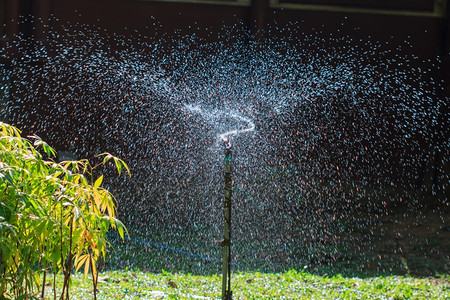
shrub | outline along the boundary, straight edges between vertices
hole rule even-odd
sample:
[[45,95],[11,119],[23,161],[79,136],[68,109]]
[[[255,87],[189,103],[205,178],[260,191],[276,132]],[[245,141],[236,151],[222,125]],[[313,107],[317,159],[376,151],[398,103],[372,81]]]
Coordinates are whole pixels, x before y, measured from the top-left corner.
[[[54,299],[68,299],[70,278],[72,272],[83,268],[86,276],[91,273],[95,299],[99,265],[106,252],[108,244],[106,235],[110,228],[117,229],[119,234],[123,239],[125,227],[115,216],[115,202],[111,193],[102,187],[103,175],[95,178],[94,169],[113,161],[120,176],[123,166],[129,174],[129,169],[122,160],[107,153],[99,155],[100,163],[94,166],[87,160],[56,162],[52,159],[56,154],[52,148],[37,136],[33,136],[28,139],[22,138],[19,129],[0,121],[0,299],[28,299],[45,296],[46,278],[48,274],[53,274],[53,289]],[[63,274],[63,288],[56,291],[55,278],[56,274]]]

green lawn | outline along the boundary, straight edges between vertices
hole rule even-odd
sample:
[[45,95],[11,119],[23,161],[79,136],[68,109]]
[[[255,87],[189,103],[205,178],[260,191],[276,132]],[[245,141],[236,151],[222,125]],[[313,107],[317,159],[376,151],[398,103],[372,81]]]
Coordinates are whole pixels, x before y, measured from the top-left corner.
[[[261,251],[256,251],[255,247],[270,252],[270,245],[253,244],[246,240],[235,239],[233,251],[234,255],[232,281],[233,299],[450,299],[450,278],[447,274],[448,261],[438,256],[434,259],[422,258],[418,255],[408,256],[376,251],[357,252],[350,247],[343,248],[339,246],[324,248],[317,247],[315,252],[309,250],[308,257],[327,257],[328,253],[335,254],[337,259],[323,263],[312,263],[302,264],[302,246],[288,248],[290,261],[276,260],[268,261]],[[221,299],[221,248],[212,237],[221,235],[215,232],[210,233],[207,228],[201,228],[196,231],[182,230],[153,231],[142,235],[132,232],[135,239],[123,241],[112,235],[110,239],[114,247],[107,255],[106,260],[103,264],[105,271],[100,274],[98,299]],[[72,280],[71,299],[93,299],[92,282],[77,273]],[[48,281],[47,296],[51,300],[51,283]],[[435,252],[438,246],[432,246]]]
[[[381,259],[378,254],[362,253],[358,255],[346,249],[342,250],[341,258],[330,264],[289,265],[280,261],[276,264],[267,262],[238,240],[234,249],[241,257],[233,267],[232,281],[233,299],[450,299],[450,278],[446,273],[444,267],[438,268],[430,264],[427,272],[415,272],[419,262],[386,255]],[[210,243],[208,239],[202,240],[206,235],[204,228],[201,234],[193,233],[192,237],[171,232],[163,234],[152,233],[151,241],[175,248],[164,249],[134,241],[122,242],[111,236],[115,248],[107,256],[105,267],[107,271],[101,273],[99,288],[98,299],[221,299],[221,276],[220,247]],[[71,299],[93,299],[92,286],[90,281],[85,279],[81,274],[76,274],[72,282]],[[203,257],[189,256],[189,250],[217,260],[209,261]],[[178,252],[173,249],[181,249],[188,252]],[[142,236],[146,240],[150,240],[150,236]],[[334,248],[328,251],[337,252]]]
[[[449,277],[419,279],[405,276],[395,276],[364,278],[346,278],[339,275],[331,277],[327,276],[312,275],[308,273],[292,270],[284,273],[265,273],[253,272],[232,274],[232,281],[233,299],[450,299],[450,281]],[[189,274],[175,273],[153,273],[138,271],[123,270],[103,272],[100,277],[98,299],[220,299],[221,291],[221,276],[217,275],[202,276]],[[93,299],[91,282],[85,279],[81,274],[76,274],[73,279],[71,291],[72,299]]]

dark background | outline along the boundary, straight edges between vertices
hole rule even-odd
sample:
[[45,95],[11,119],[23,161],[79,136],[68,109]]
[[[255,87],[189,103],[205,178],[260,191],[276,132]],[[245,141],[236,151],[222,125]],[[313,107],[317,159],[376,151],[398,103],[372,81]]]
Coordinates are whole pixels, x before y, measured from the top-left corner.
[[290,24],[300,24],[304,35],[310,34],[327,36],[337,32],[354,40],[371,38],[392,49],[406,40],[410,42],[412,48],[403,51],[411,51],[421,59],[434,58],[441,55],[442,65],[436,71],[435,77],[442,80],[445,86],[444,93],[449,94],[449,75],[450,65],[448,57],[450,46],[448,7],[446,0],[393,0],[389,1],[367,0],[286,0],[272,1],[268,0],[168,1],[121,0],[0,0],[0,48],[4,46],[19,34],[34,40],[46,41],[45,29],[57,20],[61,24],[81,24],[94,25],[104,29],[108,32],[122,34],[126,36],[138,32],[145,35],[154,36],[177,30],[182,34],[193,33],[211,39],[211,33],[224,27],[237,25],[253,29],[258,39],[265,39],[274,35],[287,35],[286,31],[269,29],[286,27]]
[[[322,37],[327,41],[331,33],[337,42],[341,36],[355,42],[368,40],[376,43],[380,52],[392,50],[402,57],[417,57],[404,68],[412,68],[424,61],[427,67],[432,66],[426,76],[433,77],[435,82],[443,85],[443,89],[435,88],[434,101],[444,101],[438,113],[439,121],[433,129],[427,128],[426,133],[434,133],[433,137],[417,135],[417,147],[413,150],[404,145],[395,145],[389,135],[395,135],[393,131],[380,138],[381,150],[391,150],[384,156],[372,153],[366,172],[361,175],[367,179],[366,185],[376,191],[383,184],[378,184],[378,179],[427,194],[417,196],[421,203],[413,209],[412,216],[416,216],[419,209],[423,209],[422,203],[433,207],[437,202],[448,211],[449,153],[448,144],[450,140],[448,105],[450,90],[450,43],[448,9],[445,0],[268,0],[167,1],[124,0],[0,0],[0,48],[4,48],[20,36],[38,44],[48,40],[46,27],[61,30],[62,25],[78,24],[100,28],[105,35],[119,34],[135,47],[140,47],[138,35],[142,34],[172,44],[174,39],[164,39],[167,33],[181,36],[193,34],[208,41],[214,41],[219,33],[223,33],[224,27],[237,29],[248,28],[254,35],[244,35],[250,41],[283,41],[308,47],[314,52],[314,46],[302,41],[305,37],[312,36],[318,41]],[[109,144],[107,149],[97,149],[94,144],[101,144],[107,131],[101,124],[103,116],[114,113],[97,107],[83,119],[66,121],[47,115],[45,108],[51,101],[40,91],[30,91],[28,96],[34,100],[36,94],[42,102],[37,108],[35,102],[25,103],[16,114],[33,118],[53,118],[65,126],[51,128],[53,135],[46,136],[43,126],[35,119],[21,120],[20,124],[13,123],[23,129],[25,134],[38,134],[59,152],[68,150],[71,139],[66,133],[75,131],[82,122],[93,124],[83,136],[88,149],[84,152],[92,154],[123,149],[142,153],[135,145],[120,145],[120,141]],[[388,216],[387,212],[391,213],[390,200],[395,214],[402,210],[394,200],[409,194],[400,189],[387,189],[385,194],[370,198],[371,189],[362,197],[351,195],[355,191],[349,189],[347,198],[362,198],[375,203],[382,208],[377,212],[386,219],[387,229],[379,235],[379,247],[385,247],[386,241],[395,239],[387,235],[395,233],[400,215]],[[427,221],[427,228],[447,245],[448,223],[440,222],[448,217],[448,213],[436,217],[433,210],[434,223]],[[160,206],[166,206],[182,223],[186,222],[171,205],[166,203],[173,195],[158,191],[149,196],[144,188],[142,192]],[[361,213],[364,202],[359,201],[352,216],[363,223],[375,220],[371,210],[367,216]],[[402,225],[406,234],[421,233],[415,240],[420,241],[431,236],[424,228]],[[286,202],[287,214],[294,216],[306,215],[303,207],[297,203]],[[0,104],[4,105],[16,101],[22,96],[20,92],[14,92],[14,98],[0,90]],[[373,131],[384,128],[383,121],[393,121],[389,111],[380,114],[379,124],[370,124]],[[24,56],[26,48],[12,47],[7,49],[10,59]],[[100,86],[94,85],[93,92],[98,98],[88,98],[102,103],[103,92]],[[114,38],[104,38],[105,46],[122,50]],[[442,186],[439,202],[434,199],[433,186]],[[380,111],[389,106],[386,99],[377,99]],[[330,188],[312,184],[314,191],[334,191]],[[295,132],[298,128],[285,128],[281,127],[267,129],[275,134],[276,129]],[[279,176],[278,180],[289,189],[292,181]],[[334,151],[335,145],[317,144],[323,149]],[[283,157],[282,153],[273,153],[274,157],[288,162],[290,157]],[[152,126],[157,129],[163,116],[157,116]],[[320,179],[337,175],[331,172],[327,174],[319,174]],[[282,204],[282,194],[270,195]],[[148,173],[143,172],[141,181],[147,184]],[[339,211],[351,210],[348,206],[337,206]],[[169,165],[171,157],[168,151],[164,163]],[[351,160],[352,153],[347,153],[349,164],[358,164]],[[404,214],[405,224],[409,224],[411,216]],[[83,109],[94,107],[95,103],[88,103]],[[8,58],[0,66],[8,68]],[[133,161],[125,155],[119,155],[128,162]],[[417,247],[416,253],[423,254],[423,248]],[[136,208],[142,208],[141,202],[134,202]],[[139,183],[139,172],[135,172],[134,177]],[[74,104],[68,98],[67,108]],[[147,222],[141,213],[138,219]],[[12,78],[11,82],[18,82],[20,78]],[[402,166],[399,155],[406,161]],[[340,163],[326,160],[331,165]],[[320,228],[316,223],[310,228]],[[442,265],[442,256],[437,262]],[[266,187],[266,180],[260,186]],[[200,182],[208,182],[201,177]],[[410,243],[411,237],[404,240]],[[414,155],[420,159],[414,161]],[[186,209],[192,214],[193,209]]]
[[[367,0],[285,0],[273,1],[265,0],[173,1],[119,0],[0,0],[0,10],[1,34],[0,47],[4,47],[16,39],[19,35],[28,39],[45,43],[47,36],[47,28],[60,26],[66,24],[81,24],[103,29],[106,34],[120,34],[124,38],[141,34],[157,38],[176,31],[178,35],[194,34],[210,42],[218,36],[213,33],[223,31],[223,27],[250,29],[254,34],[253,39],[264,41],[279,37],[292,43],[302,43],[301,39],[310,35],[316,38],[325,37],[346,37],[353,41],[366,40],[377,41],[380,52],[393,49],[401,55],[418,57],[417,62],[440,59],[435,63],[429,75],[444,86],[443,90],[438,89],[436,97],[447,101],[450,93],[450,65],[449,54],[450,48],[448,8],[444,0],[395,0],[389,1]],[[430,165],[419,165],[415,171],[419,178],[412,184],[420,187],[426,183],[439,184],[448,177],[443,174],[449,171],[442,156],[448,154],[434,152],[429,148],[425,138],[421,143]],[[433,142],[445,145],[448,141],[448,105],[441,108],[440,121],[437,130],[441,132]],[[68,147],[40,132],[38,132],[60,151]],[[12,47],[10,57],[21,57],[24,50]],[[121,47],[112,39],[106,40],[110,48]],[[301,31],[301,35],[293,31],[283,30],[294,26]],[[13,100],[1,94],[3,104]],[[131,43],[139,44],[139,39],[132,38]],[[27,132],[27,125],[25,120],[21,127]],[[406,40],[410,47],[403,47]],[[174,41],[167,38],[167,44]],[[2,66],[8,67],[8,60]],[[37,121],[30,119],[30,124]],[[306,42],[301,46],[308,47]],[[67,128],[70,132],[74,128]]]
[[[347,17],[346,25],[343,34],[353,37],[364,36],[372,36],[380,41],[390,40],[392,35],[399,42],[411,36],[416,54],[433,56],[448,53],[449,41],[447,9],[443,0],[418,0],[414,1],[398,0],[385,1],[365,0],[284,0],[278,1],[260,0],[178,1],[91,0],[0,0],[0,19],[2,25],[2,42],[13,39],[14,35],[20,32],[36,39],[45,39],[44,27],[51,22],[49,16],[54,16],[63,22],[94,24],[113,32],[128,34],[135,30],[147,34],[155,33],[156,28],[152,26],[153,20],[157,20],[167,32],[177,28],[186,33],[197,28],[218,28],[224,25],[232,25],[239,21],[245,26],[261,29],[266,29],[276,24],[280,26],[294,22],[302,22],[304,30],[314,32],[320,27],[325,31],[332,32],[342,21],[343,16]],[[34,16],[35,21],[31,20],[18,24],[19,16],[30,16]],[[280,34],[280,32],[271,32],[271,34]]]

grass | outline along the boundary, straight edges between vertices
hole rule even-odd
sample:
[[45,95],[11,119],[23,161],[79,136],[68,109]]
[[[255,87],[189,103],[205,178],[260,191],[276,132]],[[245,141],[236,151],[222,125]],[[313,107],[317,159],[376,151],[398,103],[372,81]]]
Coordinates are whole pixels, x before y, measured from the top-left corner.
[[[247,238],[234,238],[232,277],[233,299],[450,299],[450,278],[448,274],[448,259],[434,253],[440,249],[442,253],[447,245],[420,246],[422,237],[404,240],[415,242],[414,247],[418,249],[417,253],[397,253],[389,250],[389,241],[401,241],[388,236],[380,239],[373,249],[369,248],[357,252],[355,247],[339,244],[328,246],[319,246],[305,250],[300,243],[291,245],[285,254],[280,252],[281,247],[255,239],[250,242]],[[178,229],[163,230],[159,227],[144,233],[130,229],[131,239],[123,242],[113,235],[109,237],[115,249],[108,253],[104,266],[105,270],[100,276],[98,299],[220,299],[221,293],[221,247],[214,238],[222,233],[212,228],[199,228],[194,230]],[[93,299],[92,284],[80,274],[75,274],[71,287],[72,299]],[[266,254],[279,253],[278,257],[271,257]],[[423,233],[424,237],[431,237],[428,231]],[[445,241],[444,232],[439,231],[442,236],[441,241]],[[439,232],[437,226],[433,231]],[[281,259],[288,256],[289,260]]]
[[[450,282],[449,277],[443,276],[439,278],[415,278],[407,276],[394,276],[363,278],[347,278],[340,275],[332,276],[321,276],[292,270],[282,273],[241,272],[232,274],[232,283],[233,299],[450,299]],[[221,275],[197,275],[178,273],[170,273],[163,271],[159,273],[153,273],[134,270],[104,271],[100,277],[98,299],[220,299],[221,291]],[[71,291],[72,295],[71,299],[93,299],[91,283],[80,274],[76,274],[73,279]]]

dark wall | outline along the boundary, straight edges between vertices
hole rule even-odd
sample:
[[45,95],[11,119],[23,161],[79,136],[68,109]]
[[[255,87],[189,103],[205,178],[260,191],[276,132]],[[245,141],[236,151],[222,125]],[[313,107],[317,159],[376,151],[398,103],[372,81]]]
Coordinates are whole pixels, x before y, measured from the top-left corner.
[[[355,38],[371,36],[381,42],[388,41],[410,39],[418,55],[430,56],[449,52],[448,31],[448,19],[433,13],[433,1],[374,1],[370,0],[354,1],[344,1],[328,0],[314,1],[315,7],[302,6],[281,8],[278,6],[270,7],[269,0],[263,1],[252,0],[245,5],[187,3],[129,0],[2,0],[0,13],[4,24],[1,28],[3,37],[0,41],[10,40],[19,32],[37,39],[45,39],[43,32],[50,16],[53,15],[63,23],[93,24],[111,32],[128,34],[136,30],[140,33],[149,35],[177,30],[187,34],[194,32],[207,35],[206,29],[211,30],[219,29],[223,26],[233,26],[240,22],[243,26],[266,29],[275,25],[282,26],[297,22],[302,23],[302,30],[314,32],[321,30],[327,33],[339,29],[341,33]],[[289,1],[279,0],[279,4],[309,4],[314,2],[303,0]],[[34,21],[22,22],[20,26],[16,24],[20,16],[34,16]],[[271,34],[280,34],[280,31],[272,31]],[[345,17],[345,24],[341,26]],[[234,2],[230,0],[223,3]]]
[[[137,30],[145,34],[149,34],[162,29],[158,26],[161,25],[164,31],[172,31],[176,29],[180,29],[187,32],[199,28],[219,27],[223,25],[232,25],[238,20],[249,20],[249,7],[221,5],[204,5],[188,3],[184,3],[145,1],[107,0],[59,0],[53,2],[53,12],[55,16],[64,21],[85,23],[98,25],[102,27],[117,33],[126,33],[130,30]],[[155,20],[159,25],[154,26]]]
[[326,5],[331,5],[347,7],[379,8],[388,9],[405,10],[405,9],[425,11],[433,11],[434,5],[434,0],[282,0],[279,2],[286,4],[303,4]]
[[384,43],[388,42],[387,47],[393,48],[407,40],[411,43],[415,53],[420,56],[434,56],[445,52],[445,29],[447,25],[444,19],[432,17],[403,16],[386,14],[350,13],[323,11],[283,10],[279,9],[274,11],[271,17],[272,21],[280,26],[286,25],[290,22],[296,21],[300,21],[304,30],[316,34],[321,30],[325,36],[331,33],[344,36],[349,36],[356,40],[370,38]]

